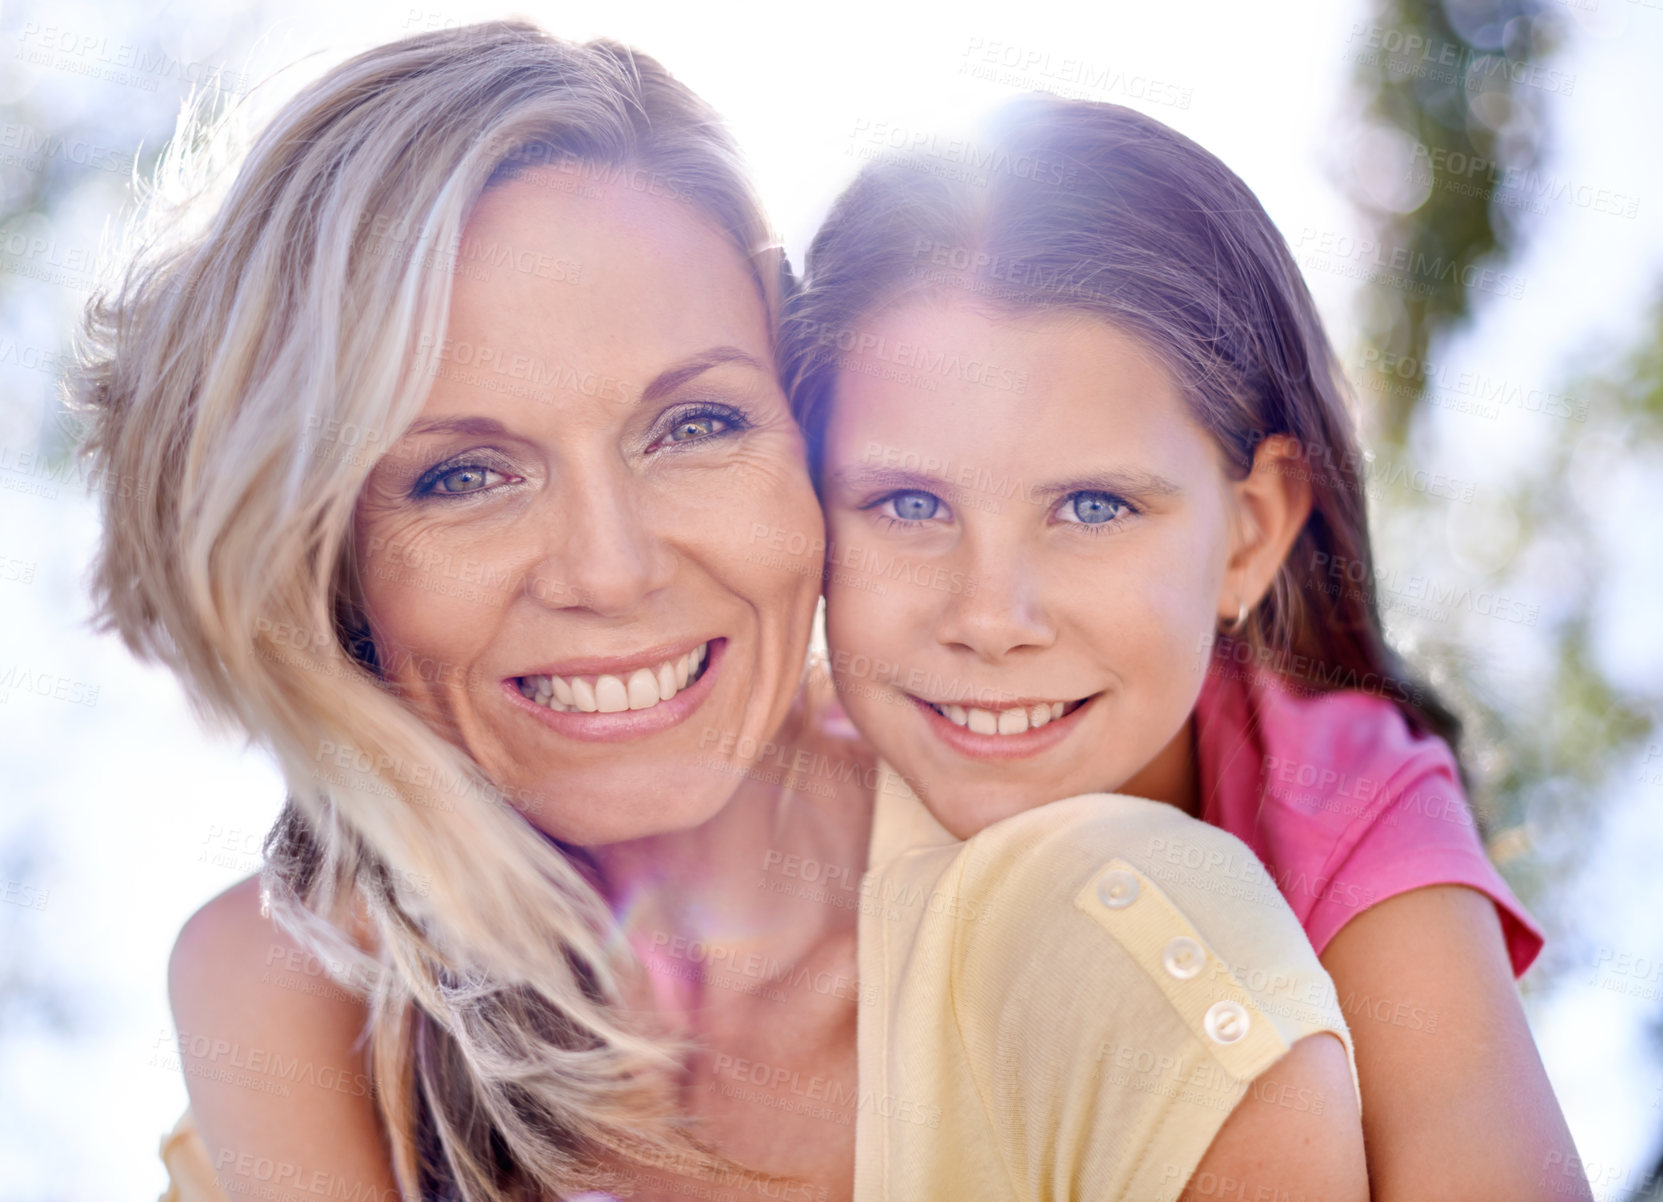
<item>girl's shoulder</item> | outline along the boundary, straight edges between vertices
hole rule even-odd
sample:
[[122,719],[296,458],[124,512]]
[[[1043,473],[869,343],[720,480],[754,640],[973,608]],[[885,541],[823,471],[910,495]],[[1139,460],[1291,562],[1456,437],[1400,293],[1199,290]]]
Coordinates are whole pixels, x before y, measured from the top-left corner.
[[1379,684],[1363,681],[1356,687],[1317,692],[1300,690],[1267,669],[1213,663],[1196,706],[1196,741],[1203,795],[1202,817],[1255,844],[1246,832],[1300,834],[1309,851],[1391,815],[1398,821],[1416,815],[1473,826],[1453,752],[1441,738],[1413,730],[1395,700]]
[[1458,785],[1459,774],[1451,748],[1440,738],[1412,730],[1388,681],[1360,677],[1344,688],[1301,690],[1267,669],[1215,662],[1209,669],[1197,707],[1198,748],[1219,767],[1241,767],[1243,753],[1252,753],[1268,790],[1278,796],[1311,795],[1335,789],[1343,773],[1346,792],[1362,805],[1412,774],[1443,773]]
[[1441,738],[1413,730],[1385,681],[1361,679],[1324,692],[1302,691],[1266,669],[1215,663],[1210,669],[1196,711],[1196,741],[1203,797],[1202,818],[1242,838],[1266,864],[1319,952],[1348,919],[1386,898],[1424,885],[1465,884],[1491,897],[1501,915],[1515,971],[1521,974],[1541,948],[1541,933],[1489,859],[1464,790],[1454,754]]

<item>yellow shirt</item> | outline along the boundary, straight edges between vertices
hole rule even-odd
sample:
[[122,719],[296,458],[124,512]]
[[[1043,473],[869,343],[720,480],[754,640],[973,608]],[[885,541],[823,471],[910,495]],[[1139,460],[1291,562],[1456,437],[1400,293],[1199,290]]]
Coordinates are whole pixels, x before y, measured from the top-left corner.
[[[1305,1035],[1331,1030],[1353,1049],[1332,985],[1291,910],[1260,873],[1246,879],[1220,870],[1258,863],[1242,842],[1163,803],[1096,793],[1045,805],[1006,819],[961,842],[941,826],[897,773],[881,770],[858,930],[861,992],[876,999],[860,1012],[856,1199],[1147,1200],[1176,1198],[1249,1082]],[[1321,1108],[1328,1100],[1308,1092],[1279,1101],[1297,1109]]]
[[[961,842],[942,827],[897,773],[881,766],[859,924],[860,1011],[855,1196],[857,1200],[1174,1199],[1249,1082],[1305,1035],[1330,1030],[1352,1047],[1330,983],[1292,912],[1260,873],[1242,880],[1219,869],[1258,862],[1239,840],[1161,803],[1115,795],[1086,795],[1024,811]],[[159,1202],[227,1202],[188,1109],[161,1145],[171,1184]],[[1321,1107],[1325,1098],[1282,1098],[1292,1108]]]

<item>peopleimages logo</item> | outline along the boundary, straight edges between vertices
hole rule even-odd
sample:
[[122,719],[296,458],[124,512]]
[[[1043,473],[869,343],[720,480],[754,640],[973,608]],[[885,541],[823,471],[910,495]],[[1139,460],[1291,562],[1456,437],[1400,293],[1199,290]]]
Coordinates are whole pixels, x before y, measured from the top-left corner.
[[55,134],[45,133],[19,123],[2,123],[0,127],[0,151],[15,152],[0,154],[0,163],[19,165],[30,171],[39,171],[48,159],[55,157],[78,166],[119,174],[128,171],[134,163],[134,156],[78,138],[68,138]]
[[1525,167],[1504,165],[1477,155],[1417,144],[1411,158],[1411,168],[1418,180],[1443,184],[1455,178],[1467,184],[1481,183],[1500,193],[1511,193],[1535,201],[1562,201],[1577,207],[1627,218],[1637,217],[1639,201],[1637,196],[1579,181],[1567,175]]
[[[1061,159],[1051,159],[1013,152],[1003,147],[980,144],[969,138],[943,136],[935,131],[887,121],[856,118],[846,152],[865,161],[890,161],[891,155],[897,164],[971,183],[984,183],[991,177],[998,176],[1071,190],[1075,183],[1076,169]],[[947,170],[936,170],[931,164]]]
[[249,89],[246,77],[219,64],[175,58],[159,45],[144,45],[113,40],[106,34],[26,20],[18,36],[20,44],[15,57],[37,65],[156,92],[160,79],[172,79],[188,85],[214,84],[223,93],[242,95]]

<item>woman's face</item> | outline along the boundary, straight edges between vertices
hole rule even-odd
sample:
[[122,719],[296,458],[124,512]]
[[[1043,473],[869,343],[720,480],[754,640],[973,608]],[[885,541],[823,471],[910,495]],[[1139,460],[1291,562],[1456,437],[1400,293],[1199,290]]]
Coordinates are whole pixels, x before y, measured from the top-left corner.
[[[822,518],[805,470],[801,440],[775,376],[768,313],[747,263],[696,206],[617,183],[566,190],[576,176],[548,168],[488,190],[465,227],[445,344],[424,411],[375,467],[359,499],[354,528],[367,615],[383,673],[431,725],[464,750],[548,835],[590,846],[696,826],[732,796],[748,755],[780,725],[799,683],[818,587]],[[757,527],[807,531],[799,565],[788,551],[758,555]]]
[[913,299],[879,315],[863,329],[865,351],[844,361],[826,431],[823,490],[828,532],[827,630],[839,692],[853,720],[887,760],[917,785],[945,826],[961,838],[1030,807],[1088,791],[1147,791],[1137,779],[1163,753],[1170,757],[1199,692],[1218,612],[1236,609],[1227,579],[1233,496],[1215,442],[1193,420],[1171,375],[1131,339],[1100,320],[1055,314],[1005,315],[950,297]]

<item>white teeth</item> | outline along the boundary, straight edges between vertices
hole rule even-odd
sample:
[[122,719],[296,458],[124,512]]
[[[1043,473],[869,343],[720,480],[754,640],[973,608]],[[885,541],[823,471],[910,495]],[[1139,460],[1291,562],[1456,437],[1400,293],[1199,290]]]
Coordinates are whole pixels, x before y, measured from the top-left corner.
[[660,699],[656,677],[653,671],[646,669],[637,669],[629,678],[626,685],[628,707],[632,710],[643,709],[657,704]]
[[601,675],[594,678],[541,675],[519,677],[518,690],[530,700],[559,712],[612,713],[649,708],[673,697],[698,676],[708,657],[708,642],[673,660],[665,661],[653,667],[637,669],[625,680],[616,675]]
[[596,680],[594,690],[599,712],[604,713],[624,712],[629,708],[629,697],[624,683],[615,676],[609,675],[601,675]]
[[935,709],[951,722],[979,734],[1015,735],[1039,728],[1061,717],[1069,703],[1060,702],[1038,703],[995,711],[946,703],[931,705]]

